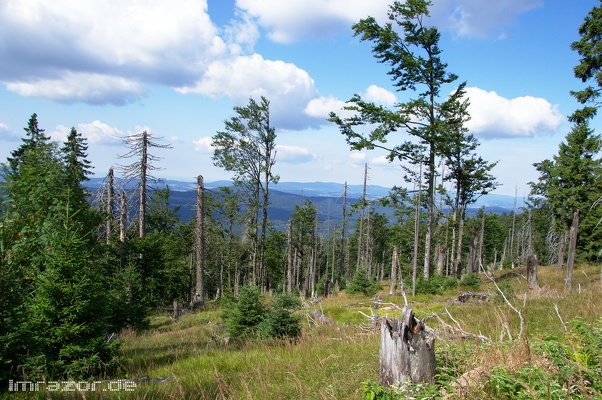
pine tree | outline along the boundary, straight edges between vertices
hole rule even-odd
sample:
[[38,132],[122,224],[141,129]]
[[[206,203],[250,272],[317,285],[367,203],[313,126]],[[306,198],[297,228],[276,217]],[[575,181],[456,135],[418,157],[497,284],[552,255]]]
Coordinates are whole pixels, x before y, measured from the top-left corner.
[[[442,98],[442,90],[457,80],[458,76],[447,72],[447,64],[441,60],[442,51],[439,46],[440,34],[437,28],[426,26],[422,23],[429,15],[430,2],[423,0],[409,0],[405,2],[395,1],[390,7],[389,16],[390,22],[381,27],[372,16],[361,20],[352,27],[356,36],[360,36],[361,40],[373,42],[374,57],[381,63],[389,65],[389,74],[397,91],[418,91],[417,98],[397,104],[395,111],[364,100],[358,94],[349,100],[346,109],[355,112],[353,117],[341,118],[332,112],[329,121],[336,123],[352,149],[356,150],[380,148],[388,152],[388,160],[406,160],[415,165],[422,164],[426,165],[427,193],[427,218],[425,242],[424,277],[429,278],[431,258],[431,243],[435,214],[435,194],[436,158],[440,156],[448,124],[444,111],[448,103],[453,103],[463,96],[463,84],[449,96]],[[405,130],[410,137],[395,146],[388,143],[388,135]],[[364,127],[371,130],[367,133],[360,131]]]

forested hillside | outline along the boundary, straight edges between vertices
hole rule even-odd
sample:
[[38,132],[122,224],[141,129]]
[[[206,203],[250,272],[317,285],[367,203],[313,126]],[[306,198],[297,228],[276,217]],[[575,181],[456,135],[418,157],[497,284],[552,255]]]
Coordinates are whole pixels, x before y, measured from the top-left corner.
[[[403,163],[403,178],[389,190],[371,194],[367,183],[350,189],[341,181],[341,193],[300,192],[283,183],[289,192],[279,191],[277,129],[272,123],[270,99],[250,97],[247,104],[233,107],[232,115],[212,137],[212,162],[232,176],[232,185],[207,184],[202,174],[184,190],[175,190],[157,178],[157,171],[167,169],[157,151],[172,151],[169,141],[146,130],[123,137],[119,164],[92,180],[86,135],[73,128],[64,142],[52,141],[34,113],[25,123],[24,137],[2,164],[0,187],[0,381],[86,380],[119,377],[144,370],[133,343],[148,332],[183,328],[162,322],[162,312],[187,313],[203,337],[197,350],[218,352],[221,345],[251,346],[308,346],[302,319],[321,319],[316,304],[356,295],[372,306],[360,308],[364,317],[381,306],[382,296],[390,296],[395,311],[402,300],[416,303],[438,301],[420,295],[456,297],[458,286],[470,290],[486,286],[489,291],[475,296],[498,301],[497,308],[486,308],[488,318],[499,321],[483,341],[492,346],[494,334],[529,346],[530,332],[523,332],[524,318],[547,295],[578,306],[583,290],[590,308],[598,311],[598,266],[602,249],[602,139],[591,126],[597,112],[602,84],[602,8],[593,9],[579,30],[582,40],[572,45],[581,59],[574,76],[590,86],[572,93],[581,106],[569,118],[571,128],[554,156],[533,165],[540,178],[531,184],[528,198],[513,198],[502,207],[481,203],[500,186],[493,172],[497,162],[483,159],[478,138],[465,127],[469,119],[466,83],[449,70],[440,47],[440,31],[426,24],[430,2],[411,0],[390,5],[390,21],[384,25],[369,16],[352,25],[355,36],[371,45],[375,59],[385,66],[394,87],[408,97],[387,108],[357,94],[348,101],[345,111],[328,116],[351,150],[385,150],[387,161]],[[601,393],[598,373],[599,323],[574,321],[574,344],[583,355],[557,355],[556,361],[580,369],[561,380],[558,394],[587,396]],[[438,371],[449,378],[467,368],[450,349]],[[214,364],[216,388],[206,389],[209,396],[235,396]],[[453,334],[481,340],[477,331],[467,333],[449,313]],[[334,345],[333,354],[322,354],[311,362],[321,365],[347,351]],[[341,317],[338,341],[358,337]],[[553,289],[539,292],[538,267],[546,266],[546,280]],[[518,280],[525,304],[521,307],[509,280]],[[505,377],[492,374],[490,385],[499,385]],[[538,316],[530,314],[529,323],[535,332]],[[334,330],[327,330],[318,340],[330,340]],[[331,316],[357,305],[341,305]],[[582,391],[571,387],[580,375]],[[534,307],[526,309],[527,293]],[[363,182],[370,181],[366,164]],[[571,340],[568,326],[561,333]]]

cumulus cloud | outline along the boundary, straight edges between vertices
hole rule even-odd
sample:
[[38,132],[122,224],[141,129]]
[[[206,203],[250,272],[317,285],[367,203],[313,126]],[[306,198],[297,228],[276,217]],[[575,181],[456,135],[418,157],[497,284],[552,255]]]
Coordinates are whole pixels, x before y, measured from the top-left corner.
[[[329,117],[330,112],[334,112],[341,117],[350,117],[354,114],[352,111],[344,110],[347,103],[332,96],[326,97],[322,96],[310,100],[304,110],[304,113],[310,116],[323,121],[326,121]],[[376,85],[370,85],[364,93],[361,94],[364,100],[388,107],[394,106],[398,100],[395,94],[387,90]]]
[[365,100],[373,102],[376,104],[389,107],[394,106],[397,101],[397,98],[395,94],[388,90],[380,87],[376,85],[372,85],[368,87],[364,96]]
[[[75,128],[82,136],[86,138],[89,144],[117,145],[122,143],[122,139],[125,133],[117,128],[112,127],[98,120],[96,120],[90,123],[81,123],[76,125]],[[49,134],[52,140],[61,141],[65,141],[72,127],[61,124],[53,129]]]
[[272,40],[279,43],[290,43],[310,38],[319,38],[344,33],[349,33],[352,24],[369,15],[384,21],[387,15],[389,0],[289,0],[285,1],[277,0],[237,0],[236,5],[243,12],[255,20],[268,31],[268,37]]
[[344,111],[343,108],[346,104],[345,101],[340,100],[334,97],[330,96],[331,97],[320,97],[310,100],[306,107],[304,111],[309,116],[325,120],[329,117],[330,112],[334,112],[340,115]]
[[213,152],[213,148],[211,144],[212,142],[212,138],[210,137],[202,137],[197,140],[193,141],[194,148],[196,152],[207,153]]
[[315,159],[315,155],[311,154],[309,150],[303,147],[282,145],[275,145],[276,153],[276,158],[277,162],[283,162],[287,163],[296,164],[306,163],[311,161]]
[[473,133],[483,138],[497,138],[530,137],[555,133],[566,118],[558,111],[557,106],[550,103],[546,99],[529,96],[524,96],[511,99],[504,98],[493,91],[489,92],[475,87],[471,87],[466,90],[467,95],[470,100],[469,112],[471,116],[471,120],[467,122],[466,127]]
[[0,140],[9,141],[16,141],[20,139],[16,132],[15,132],[11,129],[4,123],[0,121]]
[[[390,2],[386,0],[289,0],[285,2],[280,0],[237,0],[236,5],[246,17],[254,20],[267,31],[270,39],[279,43],[290,43],[315,38],[321,38],[342,34],[349,34],[351,25],[368,16],[374,16],[381,24],[388,21],[387,14]],[[520,15],[543,5],[543,0],[501,0],[494,2],[478,0],[437,0],[430,10],[432,18],[431,24],[454,32],[462,37],[483,37],[495,34],[501,35],[505,26],[512,23]]]
[[377,165],[386,166],[391,164],[391,160],[390,162],[385,155],[381,155],[383,156],[379,156],[372,159],[371,164],[373,165]]
[[366,153],[358,151],[351,151],[349,155],[349,158],[353,164],[356,164],[365,163],[366,157]]
[[[162,0],[145,0],[133,2],[126,0],[112,0],[77,2],[62,0],[48,2],[40,0],[21,0],[17,2],[1,2],[0,10],[0,79],[9,89],[23,95],[37,95],[55,100],[121,103],[113,99],[129,93],[136,97],[141,91],[139,82],[178,86],[194,82],[210,61],[224,54],[226,46],[208,15],[206,0],[181,0],[176,7]],[[89,96],[71,87],[77,82],[84,83]],[[54,84],[61,93],[58,99],[51,97],[48,92]]]
[[54,101],[66,103],[83,102],[91,104],[103,104],[110,103],[116,105],[122,105],[136,100],[144,91],[140,84],[121,77],[84,73],[74,73],[66,71],[59,79],[42,79],[29,82],[15,82],[6,84],[7,89],[25,97],[38,97]]
[[539,7],[543,6],[543,0],[499,0],[494,2],[478,0],[437,0],[431,8],[431,14],[434,24],[443,29],[448,29],[463,37],[486,37],[495,34],[504,37],[503,28],[514,22],[518,16]]
[[317,96],[317,92],[314,81],[307,72],[290,63],[279,61],[266,60],[259,53],[251,56],[240,56],[232,61],[228,60],[214,62],[209,68],[201,80],[196,85],[177,89],[182,93],[195,93],[205,95],[216,99],[225,96],[230,97],[236,105],[246,105],[250,96],[257,100],[264,95],[270,102],[270,115],[272,125],[280,129],[296,129],[303,128],[312,123],[303,112],[309,101]]

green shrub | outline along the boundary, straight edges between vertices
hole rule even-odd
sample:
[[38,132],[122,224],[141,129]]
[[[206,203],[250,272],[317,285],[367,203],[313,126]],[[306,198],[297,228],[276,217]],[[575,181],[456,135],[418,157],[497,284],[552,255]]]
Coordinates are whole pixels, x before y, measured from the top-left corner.
[[454,277],[446,277],[439,275],[433,275],[427,280],[422,277],[422,276],[417,279],[416,286],[416,294],[424,294],[437,295],[442,293],[443,291],[457,287],[457,279]]
[[239,296],[231,302],[226,307],[222,316],[226,326],[226,330],[229,336],[234,339],[245,339],[255,337],[257,333],[257,327],[265,319],[266,310],[261,301],[260,289],[256,287],[242,287]]
[[477,273],[472,272],[472,273],[465,274],[461,279],[458,285],[460,286],[464,286],[469,287],[474,289],[478,289],[480,285],[480,279]]
[[381,288],[379,284],[375,281],[369,279],[363,271],[357,271],[354,275],[351,282],[346,289],[347,294],[363,294],[369,296],[374,296]]

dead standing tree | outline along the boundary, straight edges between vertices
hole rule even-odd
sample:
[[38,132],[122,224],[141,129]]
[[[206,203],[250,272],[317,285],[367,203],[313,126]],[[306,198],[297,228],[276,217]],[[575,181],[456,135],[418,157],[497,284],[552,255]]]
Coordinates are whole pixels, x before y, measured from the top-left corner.
[[157,161],[161,158],[149,153],[149,148],[172,149],[171,145],[167,144],[161,144],[156,141],[163,138],[156,138],[145,130],[142,133],[130,135],[124,139],[124,144],[130,149],[128,153],[120,156],[120,158],[134,158],[136,161],[128,165],[120,165],[119,168],[122,174],[126,184],[136,180],[138,181],[137,187],[139,194],[139,207],[138,211],[139,231],[139,238],[145,238],[145,220],[146,214],[148,181],[158,181],[158,179],[152,175],[152,171],[156,171],[162,169],[152,164]]

